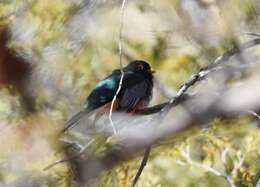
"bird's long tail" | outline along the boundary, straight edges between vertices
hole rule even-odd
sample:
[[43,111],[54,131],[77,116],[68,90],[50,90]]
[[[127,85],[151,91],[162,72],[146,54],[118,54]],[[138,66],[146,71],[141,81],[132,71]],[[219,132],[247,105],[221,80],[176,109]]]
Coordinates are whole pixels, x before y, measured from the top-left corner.
[[63,133],[79,124],[80,122],[83,118],[84,117],[90,113],[90,111],[86,110],[82,110],[78,112],[74,115],[65,123],[65,127],[62,131],[62,133]]

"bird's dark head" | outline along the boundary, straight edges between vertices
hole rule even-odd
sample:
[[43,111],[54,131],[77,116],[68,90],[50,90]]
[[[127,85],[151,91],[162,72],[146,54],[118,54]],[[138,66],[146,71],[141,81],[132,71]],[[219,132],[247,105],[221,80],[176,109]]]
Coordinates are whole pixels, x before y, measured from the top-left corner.
[[141,60],[133,60],[135,61],[131,61],[125,68],[127,71],[140,72],[145,72],[150,73],[152,74],[156,72],[150,68],[152,67],[146,62]]

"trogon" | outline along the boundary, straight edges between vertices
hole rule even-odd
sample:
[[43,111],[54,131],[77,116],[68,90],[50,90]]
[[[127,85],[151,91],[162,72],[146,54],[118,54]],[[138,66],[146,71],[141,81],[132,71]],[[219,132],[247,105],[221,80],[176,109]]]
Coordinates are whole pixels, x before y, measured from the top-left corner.
[[[112,110],[114,111],[130,113],[134,113],[143,108],[147,106],[152,97],[153,81],[153,71],[148,63],[144,61],[140,60],[134,60],[122,69],[124,73],[123,74],[123,78],[120,90],[115,101],[114,102]],[[111,107],[112,101],[119,87],[120,81],[122,74],[120,69],[116,69],[109,75],[104,79],[99,82],[96,86],[90,93],[85,102],[83,109],[79,112],[74,115],[71,119],[66,122],[63,132],[73,127],[80,122],[83,116],[88,115],[92,112],[98,109],[100,111],[109,112]]]

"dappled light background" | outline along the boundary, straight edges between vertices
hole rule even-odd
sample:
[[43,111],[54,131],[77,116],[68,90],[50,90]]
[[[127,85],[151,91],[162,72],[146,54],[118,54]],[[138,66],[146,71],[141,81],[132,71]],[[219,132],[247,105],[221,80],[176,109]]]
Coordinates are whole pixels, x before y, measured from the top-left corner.
[[[121,0],[1,0],[0,7],[0,93],[0,186],[77,186],[77,182],[72,181],[72,166],[67,162],[59,164],[47,170],[43,168],[65,156],[58,134],[65,121],[82,107],[86,97],[95,84],[113,70],[120,67],[118,47],[120,24],[123,24],[122,34],[123,64],[126,65],[130,60],[142,59],[150,63],[155,71],[158,82],[155,86],[151,105],[158,104],[174,96],[179,87],[201,68],[211,63],[227,50],[253,38],[249,33],[260,33],[260,0],[148,0],[144,1],[136,0],[126,1],[123,19],[120,14]],[[146,167],[136,186],[190,187],[231,186],[223,177],[200,166],[205,164],[223,173],[232,173],[232,180],[241,186],[255,186],[260,184],[259,120],[251,115],[227,120],[216,119],[205,125],[171,136],[155,145]],[[260,47],[256,47],[230,60],[229,64],[250,62],[255,65],[245,71],[236,71],[229,74],[231,77],[215,74],[203,83],[213,90],[218,90],[219,85],[237,85],[246,78],[259,74]],[[111,170],[104,172],[96,179],[90,181],[89,186],[129,186],[140,164],[142,154],[138,152],[137,157],[121,164]],[[10,71],[4,76],[4,62],[11,58],[22,58],[30,70],[18,80],[9,78],[18,72]],[[101,154],[119,140],[108,139],[95,131],[96,143],[90,149],[97,154]],[[65,138],[84,145],[89,141],[89,134],[82,123],[79,131],[75,130]],[[175,117],[175,113],[183,113],[182,107],[178,107],[167,115],[168,124]],[[203,84],[194,88],[191,92],[203,91]],[[7,35],[7,43],[1,38]],[[187,107],[196,111],[193,105]],[[28,115],[28,108],[34,112]],[[222,162],[224,153],[226,160]],[[146,132],[143,130],[138,136]]]

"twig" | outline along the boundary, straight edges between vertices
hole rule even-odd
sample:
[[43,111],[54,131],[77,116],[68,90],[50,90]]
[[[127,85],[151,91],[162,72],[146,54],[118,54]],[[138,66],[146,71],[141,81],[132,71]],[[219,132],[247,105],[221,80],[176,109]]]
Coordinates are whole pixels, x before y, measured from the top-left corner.
[[221,152],[220,157],[223,164],[226,164],[226,157],[229,150],[229,147],[227,147]]
[[[216,169],[206,164],[198,163],[199,162],[194,162],[190,156],[190,147],[188,146],[183,150],[181,152],[182,155],[185,159],[186,163],[190,164],[192,166],[200,168],[217,176],[222,177],[225,179],[230,186],[231,187],[236,187],[234,180],[233,181],[232,177],[234,173],[232,172],[231,171],[231,175],[226,173],[222,173]],[[221,157],[221,161],[225,163],[222,164],[226,163],[226,157],[225,159],[228,149],[226,149],[222,152]],[[185,165],[185,162],[179,161],[178,164]],[[239,164],[236,166],[240,167],[240,161]],[[236,169],[234,165],[234,169],[237,170],[237,167]]]
[[114,134],[117,134],[117,132],[114,125],[112,118],[112,116],[114,104],[119,93],[122,87],[122,86],[124,75],[122,60],[122,47],[123,29],[123,25],[124,11],[126,0],[123,0],[121,6],[120,22],[119,39],[118,48],[119,46],[119,59],[121,75],[118,89],[117,89],[116,93],[113,98],[110,109],[109,114],[109,120],[113,130]]
[[238,151],[236,155],[237,159],[234,163],[233,170],[232,168],[231,175],[233,176],[237,173],[238,169],[242,166],[245,158],[245,156],[244,156],[239,152]]
[[76,155],[71,156],[71,157],[60,160],[57,161],[49,165],[42,170],[47,170],[53,167],[58,164],[64,163],[65,162],[70,161],[77,158],[83,154],[86,150],[94,141],[94,139],[93,139],[87,143]]
[[79,152],[85,147],[81,145],[72,141],[68,140],[61,140],[64,145],[65,145],[64,148],[65,149],[73,148],[75,151],[79,151]]
[[145,111],[141,111],[138,113],[142,114],[152,114],[154,111],[159,112],[158,110],[161,106],[160,114],[165,113],[166,115],[168,110],[169,111],[171,107],[175,106],[176,104],[176,100],[179,101],[181,97],[185,94],[188,89],[196,83],[203,79],[209,74],[215,71],[219,70],[221,64],[227,61],[233,56],[238,53],[242,50],[248,49],[255,46],[260,44],[260,38],[256,38],[256,39],[251,40],[242,44],[238,47],[236,46],[231,49],[223,54],[223,55],[218,57],[214,62],[203,68],[201,68],[199,72],[191,77],[187,82],[182,85],[176,95],[166,103],[161,104],[160,107],[158,104],[156,109],[155,111],[153,107],[151,108],[152,112],[150,113],[150,108],[146,108],[146,110]]
[[226,157],[229,150],[229,147],[226,147],[221,153],[220,155],[222,164],[224,165],[225,169],[225,173],[223,174],[222,175],[231,187],[236,187],[235,183],[232,177],[232,175],[233,177],[235,173],[233,173],[237,171],[237,169],[235,169],[236,165],[235,163],[235,165],[233,169],[232,168],[232,172],[228,173],[227,174],[228,169],[227,171],[227,166]]
[[256,37],[260,37],[260,33],[248,32],[244,33],[244,34]]
[[248,113],[252,114],[254,116],[259,120],[260,120],[260,115],[255,112],[251,110],[249,110]]
[[[157,105],[154,105],[154,106],[142,109],[135,113],[135,114],[142,115],[149,115],[154,114],[160,112],[163,108],[169,104],[169,102],[165,102]],[[193,95],[184,94],[180,96],[175,98],[174,102],[171,105],[171,107],[175,106],[183,102],[184,101],[185,101],[193,96],[195,95]]]
[[141,164],[137,172],[131,185],[131,187],[135,187],[135,186],[138,181],[139,177],[140,177],[143,170],[147,163],[151,149],[151,146],[149,146],[145,151]]
[[191,165],[197,167],[201,168],[207,171],[212,173],[217,176],[222,176],[221,172],[220,172],[214,168],[211,167],[207,165],[196,162],[193,161],[190,156],[190,147],[188,146],[183,150],[181,152],[182,156],[184,157],[186,162]]

